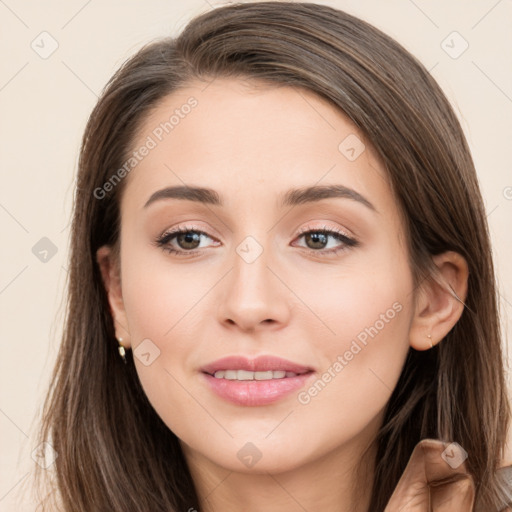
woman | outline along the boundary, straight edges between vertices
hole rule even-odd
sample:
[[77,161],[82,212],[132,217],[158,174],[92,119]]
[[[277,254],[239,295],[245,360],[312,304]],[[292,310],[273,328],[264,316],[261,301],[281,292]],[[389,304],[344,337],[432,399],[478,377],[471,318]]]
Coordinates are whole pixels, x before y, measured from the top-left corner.
[[192,20],[177,39],[165,39],[144,47],[112,77],[91,116],[83,138],[73,220],[67,324],[40,435],[56,449],[54,501],[65,511],[291,510],[354,511],[502,511],[511,500],[503,462],[510,412],[505,383],[493,267],[485,214],[472,159],[460,125],[439,87],[421,64],[393,40],[365,22],[338,10],[310,3],[266,2],[221,7]]

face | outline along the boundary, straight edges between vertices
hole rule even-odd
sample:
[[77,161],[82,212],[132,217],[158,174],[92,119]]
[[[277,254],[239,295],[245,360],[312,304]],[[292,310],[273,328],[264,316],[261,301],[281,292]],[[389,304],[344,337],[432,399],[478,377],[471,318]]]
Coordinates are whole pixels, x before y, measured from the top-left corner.
[[[169,96],[145,119],[133,148],[141,157],[127,177],[121,203],[120,303],[114,308],[118,332],[131,347],[140,381],[154,409],[181,441],[186,454],[233,471],[285,471],[305,465],[337,451],[348,451],[371,440],[381,423],[384,408],[398,380],[409,346],[409,332],[413,311],[413,282],[408,260],[403,224],[384,170],[368,142],[342,113],[311,92],[285,87],[268,87],[233,79],[216,79],[209,85],[195,83]],[[192,190],[196,187],[210,190],[210,194]]]

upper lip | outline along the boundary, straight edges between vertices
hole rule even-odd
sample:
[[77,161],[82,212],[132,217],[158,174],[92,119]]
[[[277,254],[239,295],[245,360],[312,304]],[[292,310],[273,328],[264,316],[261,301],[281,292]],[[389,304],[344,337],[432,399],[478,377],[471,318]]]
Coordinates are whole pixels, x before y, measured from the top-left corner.
[[202,367],[200,371],[213,375],[216,371],[229,370],[243,370],[256,372],[259,371],[283,371],[292,372],[298,374],[307,373],[313,369],[278,357],[266,355],[257,357],[252,359],[244,356],[230,356],[219,359]]

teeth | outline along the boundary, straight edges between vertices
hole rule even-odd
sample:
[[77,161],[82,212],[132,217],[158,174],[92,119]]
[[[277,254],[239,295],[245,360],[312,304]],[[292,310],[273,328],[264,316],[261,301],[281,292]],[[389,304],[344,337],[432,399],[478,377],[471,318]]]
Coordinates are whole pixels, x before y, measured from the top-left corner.
[[295,377],[297,374],[293,372],[279,371],[259,371],[255,372],[243,370],[224,370],[222,371],[215,371],[214,377],[219,379],[236,380],[242,381],[247,380],[264,380],[279,379],[286,378]]
[[254,372],[254,380],[266,380],[273,379],[274,377],[274,372],[270,371],[257,371],[259,372]]
[[254,372],[242,370],[238,370],[236,373],[236,376],[237,380],[253,380],[254,378]]

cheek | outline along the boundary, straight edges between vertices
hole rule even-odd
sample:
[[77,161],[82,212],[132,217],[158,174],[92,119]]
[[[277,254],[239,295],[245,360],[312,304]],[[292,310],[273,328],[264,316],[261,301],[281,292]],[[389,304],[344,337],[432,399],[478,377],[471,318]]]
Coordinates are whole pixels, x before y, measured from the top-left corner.
[[[372,346],[376,357],[391,357],[392,352],[405,350],[408,343],[408,332],[412,318],[411,301],[412,278],[404,255],[396,248],[384,246],[382,250],[357,253],[354,257],[341,262],[339,266],[316,270],[314,281],[310,277],[313,272],[302,272],[293,278],[295,292],[314,314],[305,315],[303,322],[308,321],[310,342],[315,342],[318,351],[331,357],[349,351],[354,341],[365,348]],[[314,335],[315,326],[318,334]],[[359,361],[365,357],[358,357]]]
[[[132,259],[128,258],[123,264],[123,297],[129,325],[130,334],[135,345],[143,338],[152,338],[157,343],[164,343],[168,340],[176,337],[175,333],[181,331],[182,335],[187,335],[182,331],[190,326],[195,317],[198,303],[204,298],[215,284],[215,280],[208,268],[166,262],[164,258]],[[180,348],[174,342],[173,347]]]
[[[318,440],[304,443],[303,449],[308,451],[308,457],[313,457],[316,451],[335,449],[337,445],[380,426],[383,412],[397,383],[409,349],[408,334],[412,309],[406,294],[401,294],[390,283],[377,289],[371,281],[361,284],[356,293],[343,293],[338,308],[325,318],[336,334],[324,334],[321,339],[316,340],[318,350],[322,352],[323,364],[317,377],[298,393],[296,399],[298,405],[293,416],[302,433],[314,432],[319,435]],[[326,308],[333,306],[326,303]]]
[[353,308],[347,309],[340,313],[337,322],[332,324],[337,335],[326,336],[321,345],[323,364],[316,381],[306,389],[302,390],[298,397],[300,403],[306,405],[314,402],[320,404],[336,403],[338,412],[343,415],[348,410],[359,409],[362,404],[370,412],[377,412],[389,398],[402,370],[406,355],[409,349],[408,336],[411,314],[411,304],[402,298],[395,296],[395,300],[384,300],[380,305],[376,303],[358,305],[357,300],[352,303]]
[[172,265],[160,257],[154,259],[154,254],[139,257],[128,249],[122,267],[123,297],[136,369],[142,386],[149,401],[167,426],[181,438],[187,440],[193,425],[205,424],[204,410],[191,398],[198,393],[190,389],[190,372],[193,367],[192,359],[200,337],[204,338],[201,323],[205,323],[204,304],[212,302],[207,296],[218,280],[207,268],[199,269],[199,265]]

